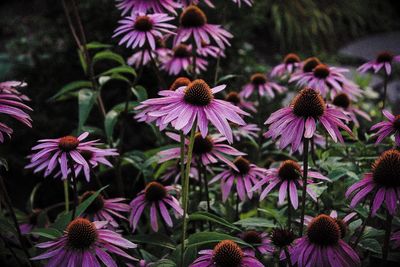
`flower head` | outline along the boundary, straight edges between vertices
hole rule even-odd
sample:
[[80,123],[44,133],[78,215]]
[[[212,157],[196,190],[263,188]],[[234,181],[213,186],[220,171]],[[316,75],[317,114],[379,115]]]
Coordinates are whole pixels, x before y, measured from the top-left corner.
[[122,15],[124,15],[130,11],[131,11],[132,14],[137,13],[147,13],[148,11],[152,11],[156,13],[163,13],[165,10],[171,13],[176,14],[176,13],[175,9],[180,8],[179,4],[172,0],[116,0],[120,3],[117,4],[117,8],[121,10],[122,10]]
[[119,45],[126,43],[126,46],[134,49],[137,47],[143,47],[146,43],[151,49],[156,50],[156,38],[162,38],[164,33],[175,34],[170,30],[176,27],[172,25],[165,22],[173,20],[173,17],[170,17],[166,14],[158,13],[145,15],[143,12],[138,14],[134,14],[119,21],[121,25],[115,30],[114,37],[124,34],[124,37],[120,40]]
[[264,265],[260,262],[253,256],[251,252],[241,249],[234,241],[228,240],[223,240],[216,245],[213,250],[201,250],[199,253],[200,256],[189,267],[201,267],[205,266],[212,267],[263,267]]
[[400,198],[398,193],[400,189],[400,151],[392,149],[384,152],[373,164],[371,173],[366,173],[363,179],[349,187],[346,193],[346,198],[350,197],[351,201],[350,207],[353,208],[370,193],[372,193],[372,207],[371,214],[373,217],[384,202],[386,203],[386,208],[392,216],[395,214],[397,209],[397,204]]
[[125,239],[119,234],[107,229],[103,229],[107,224],[107,222],[101,221],[90,222],[89,220],[82,218],[76,218],[68,225],[63,236],[54,240],[38,244],[36,247],[49,249],[48,251],[40,255],[33,258],[33,260],[38,260],[49,259],[47,266],[59,266],[63,267],[70,266],[100,266],[100,262],[107,266],[118,266],[110,254],[115,254],[131,260],[138,260],[125,253],[121,248],[127,249],[136,247],[135,244]]
[[[259,190],[262,186],[267,185],[260,195],[260,200],[264,199],[272,189],[279,188],[279,199],[278,204],[282,205],[287,196],[287,192],[289,191],[290,201],[294,209],[298,209],[298,200],[297,187],[303,187],[303,182],[302,178],[303,168],[296,162],[292,160],[287,160],[282,162],[278,168],[271,168],[266,171],[265,177],[261,180],[254,186],[252,190]],[[313,171],[308,171],[308,177],[320,180],[330,181],[328,178],[317,172]],[[307,192],[312,198],[315,202],[317,200],[315,192],[309,187],[307,187]],[[311,179],[307,179],[307,184],[314,184],[314,181]]]
[[147,184],[144,190],[141,191],[136,198],[133,199],[130,204],[131,208],[131,212],[129,220],[133,231],[135,231],[140,218],[145,208],[148,207],[150,208],[150,221],[152,229],[157,232],[158,230],[158,219],[157,212],[163,221],[164,220],[169,227],[173,227],[173,223],[167,207],[168,206],[173,209],[174,213],[176,217],[183,216],[183,210],[180,205],[178,201],[175,197],[171,195],[171,192],[177,190],[171,186],[164,186],[157,182],[154,181]]
[[248,125],[240,126],[236,125],[232,125],[233,137],[234,135],[235,140],[239,142],[242,138],[244,138],[253,139],[258,137],[258,134],[261,129],[255,124],[246,124]]
[[209,44],[208,44],[203,41],[202,43],[202,47],[201,48],[197,48],[196,52],[198,55],[206,58],[207,57],[211,57],[216,58],[225,57],[225,55],[224,50],[217,46],[216,46]]
[[[89,219],[93,221],[107,221],[112,227],[117,228],[119,225],[115,218],[127,220],[125,216],[120,213],[122,212],[126,213],[126,212],[130,211],[130,206],[126,204],[121,202],[125,200],[124,198],[105,199],[100,193],[89,206],[81,216]],[[94,191],[87,191],[81,196],[80,201],[83,202],[95,193]]]
[[191,36],[193,38],[197,48],[202,48],[202,43],[210,44],[212,38],[219,47],[224,50],[226,45],[230,45],[228,39],[233,37],[227,30],[222,29],[220,25],[210,24],[209,25],[207,17],[205,14],[200,8],[194,5],[191,5],[184,9],[179,19],[180,23],[180,27],[178,28],[177,33],[174,40],[175,45],[188,41]]
[[375,59],[364,64],[359,67],[358,70],[359,72],[363,73],[369,70],[373,70],[375,73],[379,72],[383,67],[384,69],[386,74],[390,76],[392,69],[392,64],[395,62],[400,62],[400,55],[395,55],[390,52],[386,51],[384,51],[379,53]]
[[252,102],[244,100],[240,94],[236,92],[232,91],[226,95],[225,100],[242,109],[245,109],[254,112],[255,114],[257,110]]
[[351,130],[342,121],[348,121],[348,117],[341,111],[333,107],[327,106],[320,94],[316,91],[310,88],[303,88],[300,92],[293,100],[290,106],[281,109],[275,112],[267,119],[266,124],[270,124],[269,129],[264,136],[268,138],[271,137],[276,140],[280,135],[279,146],[281,150],[291,144],[291,148],[292,152],[297,151],[303,138],[312,138],[315,134],[317,123],[320,122],[336,143],[338,141],[343,142],[343,138],[339,130],[339,128],[343,129],[352,135]]
[[329,216],[322,214],[313,219],[308,225],[306,235],[296,240],[292,250],[291,251],[291,262],[299,267],[308,266],[335,266],[340,267],[361,266],[360,260],[356,252],[346,243],[340,238],[341,236],[340,228],[334,219]]
[[243,201],[246,199],[246,195],[250,200],[253,196],[252,188],[259,180],[264,174],[266,170],[257,166],[241,156],[239,156],[233,161],[233,165],[237,168],[234,169],[232,168],[222,172],[213,178],[209,183],[211,184],[220,181],[221,183],[222,198],[225,203],[233,186],[234,182],[236,182],[236,190],[240,199]]
[[340,109],[347,115],[348,115],[357,127],[359,126],[359,122],[356,115],[360,116],[369,121],[371,121],[371,119],[369,115],[365,112],[353,106],[352,103],[351,99],[349,95],[345,93],[339,93],[333,98],[332,103],[335,106]]
[[376,124],[371,127],[371,131],[373,131],[377,130],[378,131],[374,134],[374,138],[378,138],[377,139],[375,143],[377,144],[381,142],[385,138],[392,134],[394,134],[396,146],[400,146],[400,115],[395,116],[388,111],[383,109],[383,113],[385,117],[386,117],[388,121],[383,121]]
[[272,253],[274,249],[273,248],[271,244],[271,241],[267,233],[253,230],[248,230],[239,234],[240,238],[247,243],[252,245],[256,250],[262,254],[271,253]]
[[249,98],[253,93],[255,90],[259,95],[261,97],[267,95],[272,98],[275,96],[274,90],[275,91],[279,93],[285,92],[286,88],[274,82],[269,81],[266,75],[261,73],[256,73],[252,75],[250,79],[250,83],[249,83],[245,85],[240,93],[241,96],[245,98]]
[[289,53],[284,57],[283,62],[274,67],[271,72],[271,77],[282,76],[286,74],[291,74],[301,67],[302,64],[300,59],[298,55],[293,53]]
[[193,128],[194,124],[199,130],[203,138],[207,136],[209,123],[213,124],[221,134],[227,138],[228,142],[232,142],[233,138],[231,129],[228,120],[241,126],[246,124],[240,115],[248,115],[239,108],[226,101],[214,98],[214,94],[224,89],[227,85],[222,85],[212,88],[203,80],[198,79],[191,82],[188,86],[179,88],[174,91],[162,91],[158,94],[165,96],[165,97],[147,100],[141,103],[140,109],[155,105],[159,108],[155,111],[148,112],[149,116],[162,118],[160,123],[164,125],[171,123],[176,130],[182,130],[186,135]]
[[315,67],[322,63],[321,62],[317,57],[310,57],[303,61],[301,71],[301,73],[309,73],[313,71]]

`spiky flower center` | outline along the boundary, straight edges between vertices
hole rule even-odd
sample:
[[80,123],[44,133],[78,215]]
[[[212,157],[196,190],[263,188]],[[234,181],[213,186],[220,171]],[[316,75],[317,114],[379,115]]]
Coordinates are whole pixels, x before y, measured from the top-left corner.
[[238,156],[233,162],[235,166],[236,166],[239,171],[240,174],[244,175],[248,173],[250,169],[250,162],[246,159],[244,157]]
[[153,27],[153,23],[150,17],[145,15],[141,16],[138,16],[135,21],[134,26],[135,30],[143,32],[147,32],[151,30]]
[[310,88],[303,88],[300,92],[292,101],[293,113],[298,116],[306,118],[311,117],[316,119],[323,115],[325,110],[325,102],[320,94],[316,91]]
[[200,155],[211,152],[213,148],[213,143],[211,137],[207,136],[204,139],[201,134],[202,133],[196,133],[195,136],[193,149],[193,153],[197,155]]
[[178,77],[172,84],[169,89],[173,91],[174,91],[179,88],[185,86],[189,85],[191,81],[189,81],[191,80],[185,77]]
[[307,59],[306,59],[303,64],[303,72],[312,72],[315,67],[321,63],[319,59],[315,57],[311,57]]
[[341,232],[339,226],[334,219],[327,215],[322,214],[314,218],[309,224],[307,230],[307,236],[310,242],[323,246],[327,246],[336,245],[341,237]]
[[191,56],[191,53],[188,46],[184,44],[180,44],[173,48],[174,56],[174,57],[181,58],[187,58]]
[[300,178],[301,174],[301,169],[300,165],[296,162],[292,160],[287,160],[283,162],[282,162],[278,170],[278,174],[281,180],[296,180]]
[[58,146],[61,150],[65,152],[69,152],[77,148],[79,144],[79,140],[76,137],[72,136],[66,136],[61,138],[60,138]]
[[338,218],[335,219],[335,220],[339,227],[341,235],[341,238],[344,238],[346,235],[348,226],[347,225],[342,219]]
[[[89,214],[94,214],[98,212],[103,209],[104,205],[104,199],[102,195],[100,194],[99,194],[88,207],[85,212]],[[81,203],[88,199],[90,197],[95,193],[97,192],[93,191],[86,191],[81,197]]]
[[180,17],[180,23],[182,27],[187,28],[191,28],[200,27],[204,26],[207,22],[207,18],[204,12],[199,8],[196,6],[192,5],[183,10],[183,11]]
[[320,64],[316,66],[313,71],[315,77],[320,79],[324,79],[328,77],[330,73],[329,67],[327,65],[323,64]]
[[70,222],[66,229],[67,239],[68,246],[74,249],[79,250],[85,250],[91,247],[96,241],[98,236],[96,228],[93,223],[86,219],[82,218],[78,218]]
[[211,102],[213,98],[213,94],[210,87],[209,86],[205,81],[201,79],[197,79],[192,82],[186,87],[184,95],[184,99],[186,102],[196,106],[206,106]]
[[219,243],[214,247],[213,254],[213,260],[215,265],[219,267],[239,267],[242,261],[244,254],[241,248],[234,242],[230,240],[224,240]]
[[348,95],[344,93],[340,93],[335,96],[332,102],[335,106],[340,107],[346,109],[350,106],[351,102],[351,101]]
[[152,202],[159,201],[163,199],[167,196],[167,192],[164,186],[161,184],[157,182],[153,181],[153,182],[148,183],[145,188],[145,199],[150,202]]
[[376,60],[379,63],[384,63],[391,62],[394,56],[391,52],[385,51],[380,53],[379,53]]
[[283,248],[287,246],[291,245],[295,238],[295,236],[292,231],[284,229],[281,229],[277,228],[272,231],[271,238],[272,243],[276,246],[280,248]]
[[225,98],[225,100],[235,105],[236,105],[240,104],[241,100],[241,99],[238,93],[236,92],[230,92],[230,94],[229,92]]
[[256,231],[252,230],[251,230],[244,232],[242,240],[243,239],[246,243],[253,244],[261,244],[262,242],[262,238],[260,233]]
[[255,85],[261,85],[267,82],[267,78],[265,74],[260,73],[256,73],[252,75],[250,79],[251,83]]
[[377,183],[383,186],[388,187],[400,187],[400,152],[396,150],[392,149],[384,152],[372,165],[373,175],[373,180]]
[[298,55],[294,53],[290,53],[286,55],[284,59],[284,63],[287,64],[291,64],[300,62],[300,59]]
[[393,127],[396,131],[400,131],[400,115],[397,115],[394,120],[393,123]]

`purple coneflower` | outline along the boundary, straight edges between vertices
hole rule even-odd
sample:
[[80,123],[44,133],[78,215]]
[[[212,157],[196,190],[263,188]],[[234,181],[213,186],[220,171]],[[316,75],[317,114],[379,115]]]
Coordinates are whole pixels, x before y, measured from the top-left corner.
[[[162,64],[161,69],[165,70],[171,75],[177,75],[183,71],[188,71],[193,68],[193,64],[192,45],[180,44],[175,46],[172,50],[168,52],[166,56],[161,59]],[[198,56],[196,59],[196,70],[195,70],[198,74],[202,71],[206,70],[208,63],[206,60]]]
[[[23,101],[29,101],[29,98],[18,91],[18,88],[26,86],[26,83],[15,81],[9,81],[0,83],[0,114],[7,115],[19,121],[29,127],[32,127],[32,120],[30,116],[25,111],[33,111],[30,107],[24,104]],[[5,133],[10,138],[14,130],[4,123],[0,121],[0,142],[3,143]]]
[[225,57],[225,55],[224,50],[217,46],[213,46],[213,45],[202,42],[202,46],[199,48],[197,48],[196,53],[200,56],[205,57],[205,58],[210,56],[211,57],[216,58]]
[[156,232],[158,231],[158,219],[157,212],[161,218],[169,227],[173,227],[173,223],[167,207],[168,206],[172,208],[176,217],[179,217],[183,215],[183,211],[178,201],[175,197],[170,194],[171,192],[177,190],[171,186],[163,186],[162,184],[153,181],[147,184],[144,190],[141,191],[136,198],[132,200],[130,204],[131,208],[131,212],[129,220],[133,231],[135,231],[140,218],[145,208],[148,207],[150,208],[150,221],[152,229]]
[[253,198],[253,193],[252,188],[265,174],[266,170],[255,165],[249,162],[248,160],[241,156],[238,156],[233,162],[235,169],[230,168],[222,172],[214,177],[209,183],[210,184],[214,183],[220,180],[221,184],[222,198],[224,203],[226,201],[229,195],[232,188],[234,182],[236,182],[236,190],[239,197],[242,202],[246,199],[246,194],[249,199]]
[[[282,205],[287,196],[287,192],[289,191],[290,202],[294,209],[298,209],[298,197],[297,188],[298,186],[303,187],[303,182],[302,178],[303,168],[296,162],[292,160],[287,160],[282,162],[279,168],[271,168],[266,171],[265,177],[261,180],[254,186],[252,190],[259,190],[263,185],[267,184],[267,185],[260,195],[260,200],[262,200],[267,196],[269,192],[275,188],[279,188],[279,199],[278,204]],[[320,180],[329,181],[329,179],[318,172],[312,171],[308,171],[308,177]],[[307,193],[311,196],[314,201],[317,201],[315,192],[309,187],[307,187]],[[314,183],[312,179],[308,179],[306,184],[312,184]]]
[[[178,160],[176,163],[166,168],[165,172],[164,172],[160,178],[160,179],[164,184],[164,182],[168,182],[173,184],[177,184],[181,177],[181,172],[180,163]],[[198,181],[198,177],[199,177],[197,166],[195,164],[191,164],[190,172],[189,174],[189,178],[193,179]]]
[[384,115],[388,120],[389,121],[383,121],[376,124],[371,127],[371,131],[379,130],[374,135],[375,139],[376,137],[377,139],[375,143],[377,144],[383,141],[383,139],[392,134],[394,134],[395,138],[395,141],[396,145],[400,147],[400,115],[395,116],[388,111],[386,110],[381,111]]
[[[180,4],[181,3],[183,7],[187,7],[191,5],[198,5],[200,1],[201,0],[180,0]],[[206,5],[212,8],[214,8],[215,7],[210,0],[203,0]]]
[[281,259],[285,258],[285,250],[291,251],[293,247],[293,243],[295,239],[295,234],[290,230],[282,228],[276,228],[274,229],[273,229],[270,235],[271,244],[275,247],[275,252],[276,250],[279,254],[280,252],[280,257]]
[[[31,213],[24,218],[22,220],[19,224],[19,227],[22,234],[29,234],[36,226],[37,228],[38,222],[39,216],[41,216],[43,214],[41,209],[34,209]],[[46,222],[47,224],[47,216],[45,215],[44,214]]]
[[156,111],[149,112],[149,116],[162,117],[162,124],[166,124],[171,123],[176,130],[182,130],[186,135],[196,125],[204,139],[208,135],[208,123],[213,124],[219,132],[227,138],[228,142],[232,142],[233,138],[231,129],[228,120],[241,126],[246,124],[240,115],[248,115],[246,112],[226,101],[214,98],[214,94],[223,90],[227,85],[222,85],[212,88],[203,80],[199,79],[192,81],[187,87],[181,87],[174,91],[160,91],[165,93],[165,97],[146,100],[141,103],[145,106],[152,105],[163,105]]
[[156,38],[156,49],[154,50],[147,48],[143,48],[136,52],[130,57],[127,59],[127,63],[132,66],[134,66],[137,68],[144,66],[151,62],[153,60],[157,60],[157,62],[159,62],[163,61],[166,57],[170,50],[170,49],[166,48],[165,43],[166,38],[160,39],[162,38]]
[[274,67],[270,73],[271,77],[280,77],[286,74],[291,74],[301,67],[302,64],[300,59],[298,55],[293,53],[288,53],[283,60],[283,62]]
[[241,126],[233,125],[232,128],[234,139],[239,142],[241,139],[242,138],[246,138],[253,139],[258,137],[258,133],[261,129],[255,124],[246,124],[248,125]]
[[[274,251],[274,247],[271,245],[271,241],[268,234],[267,233],[253,230],[248,230],[243,232],[238,235],[242,240],[251,245],[259,252],[264,255],[265,254],[269,253],[270,254]],[[253,249],[247,248],[243,250],[249,250],[251,251]]]
[[[219,161],[223,162],[236,170],[238,170],[235,164],[233,164],[230,160],[226,158],[226,155],[235,156],[241,156],[245,155],[245,154],[232,147],[222,142],[226,142],[226,138],[220,136],[212,135],[208,135],[204,138],[200,133],[196,133],[194,138],[193,153],[193,162],[196,163],[196,160],[201,160],[200,161],[204,166],[215,163]],[[172,159],[176,159],[180,158],[180,147],[163,150],[157,154],[160,158],[159,162],[164,162]],[[180,143],[180,135],[173,133],[166,133],[167,136],[176,141]],[[188,148],[189,140],[185,138],[185,152]]]
[[281,149],[287,147],[290,143],[292,152],[297,151],[303,138],[312,138],[315,134],[317,123],[320,122],[335,142],[339,141],[343,143],[344,141],[339,129],[339,128],[343,129],[352,135],[351,130],[341,120],[348,121],[349,119],[343,112],[333,107],[327,106],[321,95],[313,89],[309,88],[303,88],[300,92],[293,100],[290,106],[281,109],[271,114],[271,115],[264,124],[269,124],[269,130],[263,135],[266,137],[276,139],[280,136],[279,147]]
[[137,47],[143,47],[146,43],[151,49],[156,50],[156,42],[157,38],[162,38],[164,33],[175,34],[169,29],[173,29],[177,28],[173,25],[165,22],[175,19],[172,17],[170,17],[166,14],[158,13],[145,15],[143,12],[138,14],[134,14],[119,21],[121,25],[115,30],[114,37],[124,34],[124,37],[120,40],[119,45],[126,43],[126,47],[131,47],[133,50]]
[[[30,163],[24,168],[33,168],[35,173],[45,170],[44,176],[47,176],[56,171],[55,176],[61,169],[61,179],[65,180],[71,171],[70,168],[74,168],[74,173],[79,173],[82,167],[87,181],[90,181],[90,168],[95,166],[99,163],[110,165],[110,163],[103,157],[110,155],[110,153],[115,154],[114,150],[110,151],[106,149],[104,150],[95,147],[95,145],[101,145],[95,140],[83,142],[83,141],[89,134],[88,132],[84,132],[79,137],[71,136],[67,136],[55,139],[44,139],[37,141],[40,143],[31,149],[36,152],[30,156]],[[90,154],[93,157],[86,157]]]
[[370,61],[360,66],[358,69],[359,72],[363,73],[371,69],[372,70],[376,73],[380,71],[383,67],[384,68],[386,75],[390,75],[392,70],[392,63],[395,62],[400,62],[400,55],[395,56],[395,55],[390,52],[386,51],[385,51],[378,54],[375,60]]
[[299,68],[296,72],[296,74],[303,73],[311,73],[314,69],[314,68],[320,64],[321,64],[321,61],[316,57],[309,57],[301,63],[301,68]]
[[[112,227],[117,228],[119,225],[115,218],[115,217],[126,220],[126,217],[119,212],[125,213],[130,211],[130,207],[128,204],[120,203],[126,199],[122,198],[105,199],[100,193],[95,199],[89,206],[82,215],[82,217],[89,219],[92,221],[107,221]],[[80,201],[83,202],[95,193],[94,191],[87,191],[81,196]]]
[[347,267],[351,267],[362,266],[358,255],[350,246],[341,239],[341,232],[339,226],[334,219],[329,216],[322,214],[313,219],[308,225],[306,235],[296,240],[292,250],[291,251],[290,256],[292,264],[296,264],[300,267],[309,266],[324,266]]
[[200,256],[189,266],[192,267],[249,267],[264,267],[264,265],[256,259],[253,255],[253,253],[246,250],[242,250],[234,241],[230,240],[223,240],[216,245],[213,250],[208,249],[206,250],[201,250],[199,253]]
[[324,64],[319,64],[313,68],[312,72],[306,72],[293,74],[290,79],[289,82],[297,81],[297,85],[301,87],[306,86],[317,89],[318,89],[324,98],[332,91],[332,96],[341,93],[346,93],[352,96],[357,96],[361,95],[361,91],[357,85],[347,79],[347,78],[342,74],[349,71],[347,69],[334,67],[330,67]]
[[230,92],[226,95],[225,100],[242,109],[246,109],[255,113],[257,112],[253,102],[247,101],[244,100],[239,93],[233,91],[231,92]]
[[246,84],[243,88],[240,94],[243,98],[248,98],[252,95],[254,91],[261,97],[265,95],[267,95],[272,98],[275,96],[274,90],[275,91],[279,93],[285,92],[286,88],[274,82],[268,81],[268,79],[266,75],[261,73],[256,73],[252,75],[250,79],[250,83]]
[[351,99],[348,94],[343,93],[339,93],[333,98],[332,103],[335,106],[339,108],[347,115],[348,115],[357,127],[360,125],[358,120],[356,115],[360,116],[369,121],[371,121],[371,119],[369,115],[365,112],[353,106],[352,103]]
[[363,179],[349,187],[346,193],[346,198],[352,198],[350,206],[352,209],[370,193],[372,193],[372,205],[371,216],[374,216],[383,203],[385,202],[387,210],[392,216],[396,214],[397,207],[400,196],[400,152],[393,149],[384,152],[372,165],[372,172],[365,174]]
[[240,7],[241,7],[241,3],[243,2],[247,5],[251,7],[253,3],[253,0],[233,0],[234,4],[235,3]]
[[210,45],[210,38],[212,38],[215,42],[221,49],[225,49],[225,45],[230,45],[228,39],[234,37],[229,32],[223,29],[220,25],[210,24],[207,23],[207,18],[204,12],[198,7],[194,5],[191,5],[185,8],[180,16],[180,26],[177,31],[174,41],[175,45],[188,41],[190,37],[193,37],[195,43],[197,48],[201,48],[203,42]]
[[131,11],[132,15],[134,13],[147,13],[148,11],[152,11],[158,13],[163,13],[165,9],[171,13],[176,14],[176,13],[175,9],[180,7],[180,5],[174,1],[172,0],[117,0],[118,3],[117,6],[118,9],[122,10],[122,15],[124,15],[130,11]]
[[90,222],[89,220],[82,218],[76,218],[68,225],[63,236],[55,240],[37,244],[36,247],[48,249],[47,252],[31,259],[38,260],[49,259],[46,266],[58,266],[62,267],[73,266],[101,266],[100,261],[106,266],[118,266],[110,254],[115,254],[135,261],[138,260],[124,252],[121,248],[129,249],[130,248],[136,248],[137,245],[125,239],[119,234],[107,229],[103,229],[107,224],[107,222],[101,221]]

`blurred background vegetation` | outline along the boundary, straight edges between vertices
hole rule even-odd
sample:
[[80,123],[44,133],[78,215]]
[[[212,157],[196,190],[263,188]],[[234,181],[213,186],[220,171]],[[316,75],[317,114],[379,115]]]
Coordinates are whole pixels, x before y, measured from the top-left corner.
[[[22,168],[27,162],[25,157],[36,140],[42,138],[54,138],[71,133],[77,126],[77,107],[76,98],[58,102],[49,102],[48,99],[53,95],[66,83],[84,78],[76,48],[67,25],[61,2],[52,0],[3,0],[0,4],[0,81],[11,80],[26,80],[29,85],[25,92],[32,100],[34,129],[26,129],[14,123],[15,132],[11,140],[0,146],[2,155],[9,160],[10,170],[6,175],[14,203],[23,209],[32,189],[39,181],[44,181],[37,198],[39,208],[62,198],[61,183],[55,182],[50,178],[43,180],[42,176],[35,176]],[[247,74],[278,62],[286,52],[296,52],[304,56],[317,55],[323,59],[337,62],[336,52],[344,45],[357,38],[375,33],[400,30],[400,8],[397,0],[256,0],[253,8],[243,7],[239,9],[228,0],[222,1],[215,0],[217,9],[205,9],[211,23],[224,24],[235,36],[225,58],[221,63],[221,74],[243,74],[233,85],[237,89],[247,80]],[[79,8],[89,41],[95,41],[116,45],[116,41],[111,38],[120,16],[113,0],[85,0],[79,1]],[[147,134],[148,128],[132,120],[127,127],[128,147],[138,149],[147,149],[154,146],[154,136]],[[123,85],[116,82],[108,84],[105,90],[106,108],[110,108],[123,100],[125,93]],[[150,96],[154,96],[158,89],[155,77],[147,70],[140,83],[146,87]],[[94,108],[89,125],[102,125],[102,118]],[[113,50],[127,58],[131,52],[123,47],[114,46]],[[212,80],[215,62],[210,64],[209,71],[204,76]],[[127,176],[135,177],[134,171],[127,169]]]

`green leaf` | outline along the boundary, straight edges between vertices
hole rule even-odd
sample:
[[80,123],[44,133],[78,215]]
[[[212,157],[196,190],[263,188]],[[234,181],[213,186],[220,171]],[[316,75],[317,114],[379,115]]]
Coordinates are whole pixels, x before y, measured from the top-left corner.
[[209,244],[214,244],[224,240],[232,240],[239,244],[250,247],[252,247],[251,245],[245,242],[239,238],[231,236],[230,235],[216,232],[200,232],[198,233],[192,234],[188,239],[188,244],[187,248],[194,247],[192,246],[197,246]]
[[149,267],[175,267],[177,266],[176,263],[175,264],[172,260],[166,259],[162,259],[154,263],[150,263]]
[[39,228],[37,229],[33,229],[35,230],[31,231],[31,234],[37,235],[51,239],[54,239],[62,236],[62,232],[54,228]]
[[81,89],[79,92],[78,96],[79,114],[79,123],[78,125],[79,133],[80,131],[84,125],[91,111],[96,100],[97,94],[97,93],[91,90],[87,89]]
[[148,95],[146,89],[142,86],[135,86],[135,88],[132,87],[132,91],[133,93],[137,98],[138,102],[141,102],[147,99],[148,97]]
[[159,233],[151,233],[153,234],[139,235],[134,235],[131,242],[148,244],[152,245],[166,248],[174,250],[176,248],[176,244],[167,236],[163,234]]
[[104,122],[105,132],[108,140],[111,141],[112,141],[113,137],[114,128],[118,120],[118,115],[120,114],[116,111],[114,110],[110,110],[106,115]]
[[108,76],[114,74],[130,74],[134,76],[136,76],[137,75],[135,70],[132,67],[128,66],[119,66],[108,70],[100,74],[100,76]]
[[91,88],[92,85],[90,81],[80,80],[79,81],[75,81],[68,84],[63,87],[53,96],[48,100],[52,101],[56,100],[60,97],[66,94],[79,89],[84,88]]
[[91,49],[102,49],[111,48],[112,46],[112,45],[100,43],[101,42],[91,42],[86,45],[86,48],[90,50]]
[[189,216],[189,220],[193,221],[202,220],[210,221],[221,225],[226,227],[237,231],[241,231],[241,229],[231,223],[219,216],[214,215],[207,212],[198,212],[194,213]]
[[226,75],[220,78],[219,79],[217,83],[217,84],[233,79],[239,76],[240,75],[231,74],[227,74],[229,75]]
[[93,64],[94,64],[100,61],[107,60],[113,61],[118,63],[121,65],[125,65],[125,61],[123,57],[118,54],[113,52],[109,50],[104,50],[106,51],[102,51],[95,54],[93,58]]
[[382,252],[381,248],[381,244],[375,239],[371,238],[367,238],[360,241],[359,246],[365,249],[373,252],[379,254]]
[[254,227],[271,228],[275,227],[275,224],[271,221],[264,218],[259,218],[255,217],[253,218],[248,218],[240,220],[234,223],[236,225],[240,225],[241,227],[250,228]]

